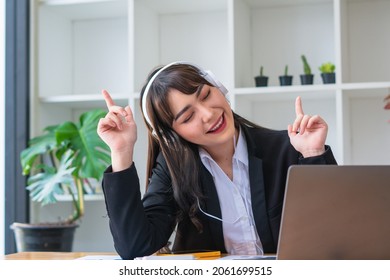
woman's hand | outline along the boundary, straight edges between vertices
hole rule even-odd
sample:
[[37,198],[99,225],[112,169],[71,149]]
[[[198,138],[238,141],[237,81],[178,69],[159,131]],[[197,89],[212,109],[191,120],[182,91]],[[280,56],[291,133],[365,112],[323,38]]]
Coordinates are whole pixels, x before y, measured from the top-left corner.
[[116,105],[107,91],[103,89],[102,93],[108,109],[107,115],[99,121],[97,128],[97,132],[100,137],[109,147],[111,151],[112,167],[113,171],[119,171],[130,167],[133,161],[133,156],[134,146],[137,139],[137,128],[129,105],[124,108]]
[[327,135],[328,128],[327,124],[321,117],[317,115],[313,116],[305,115],[302,108],[301,98],[297,96],[295,104],[296,118],[293,124],[288,125],[288,133],[292,146],[305,157],[309,157],[321,155],[325,152],[325,143]]

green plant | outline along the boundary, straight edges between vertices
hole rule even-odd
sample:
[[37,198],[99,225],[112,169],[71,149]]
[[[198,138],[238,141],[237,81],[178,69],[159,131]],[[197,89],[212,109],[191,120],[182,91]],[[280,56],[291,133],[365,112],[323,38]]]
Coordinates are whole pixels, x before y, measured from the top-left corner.
[[304,74],[309,75],[311,75],[311,70],[310,65],[309,65],[305,56],[306,55],[301,55],[302,63],[303,61],[304,70]]
[[261,66],[260,69],[260,77],[263,77],[263,66]]
[[100,180],[105,169],[110,161],[109,147],[100,139],[96,132],[98,120],[105,116],[106,112],[102,110],[91,110],[81,115],[78,123],[68,121],[55,125],[46,127],[43,134],[30,139],[28,147],[23,150],[20,155],[20,159],[24,175],[29,176],[27,183],[27,188],[30,192],[31,199],[44,205],[57,202],[56,195],[65,193],[69,193],[72,198],[74,211],[72,215],[63,222],[67,223],[71,223],[76,221],[84,215],[84,194],[85,190],[91,187],[91,179]]
[[333,73],[335,70],[335,66],[334,64],[330,62],[325,62],[327,63],[323,63],[319,68],[320,72],[323,73]]
[[288,76],[288,65],[286,65],[285,68],[284,72],[284,76]]

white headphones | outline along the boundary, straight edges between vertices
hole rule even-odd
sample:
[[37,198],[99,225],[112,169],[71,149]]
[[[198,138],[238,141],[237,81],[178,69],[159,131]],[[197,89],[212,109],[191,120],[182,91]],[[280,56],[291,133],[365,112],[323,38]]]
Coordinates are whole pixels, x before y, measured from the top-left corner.
[[192,63],[181,61],[178,61],[167,64],[156,72],[149,81],[146,86],[143,94],[142,101],[142,109],[144,117],[147,122],[153,130],[153,133],[155,133],[154,130],[155,130],[152,124],[147,111],[146,104],[147,96],[148,96],[151,85],[161,72],[170,67],[173,65],[185,64],[190,65],[196,68],[202,73],[203,77],[204,78],[211,84],[217,88],[225,95],[226,95],[228,91],[221,82],[217,80],[215,76],[212,72],[208,70],[204,70],[197,65]]

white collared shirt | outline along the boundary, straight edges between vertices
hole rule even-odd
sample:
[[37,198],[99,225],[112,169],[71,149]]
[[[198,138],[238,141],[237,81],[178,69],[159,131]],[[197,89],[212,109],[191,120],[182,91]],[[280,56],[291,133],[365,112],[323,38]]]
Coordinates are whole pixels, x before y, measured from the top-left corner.
[[228,177],[218,165],[204,149],[200,148],[199,152],[202,162],[211,174],[212,174],[218,195],[220,204],[222,217],[216,217],[207,215],[222,221],[224,240],[225,246],[227,253],[237,255],[256,255],[263,254],[263,248],[256,229],[251,204],[251,199],[249,177],[249,170],[247,146],[245,138],[240,129],[238,141],[235,150],[232,161],[233,171],[233,182]]

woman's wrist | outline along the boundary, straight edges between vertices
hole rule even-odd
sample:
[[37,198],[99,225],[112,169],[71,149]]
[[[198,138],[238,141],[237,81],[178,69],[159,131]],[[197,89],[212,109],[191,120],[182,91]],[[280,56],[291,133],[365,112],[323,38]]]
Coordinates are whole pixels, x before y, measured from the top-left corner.
[[325,146],[323,149],[319,149],[309,150],[301,153],[304,158],[319,156],[324,154],[325,152]]
[[111,151],[111,159],[112,171],[115,172],[121,171],[126,169],[130,167],[133,163],[133,151],[123,152],[115,151],[117,152]]

